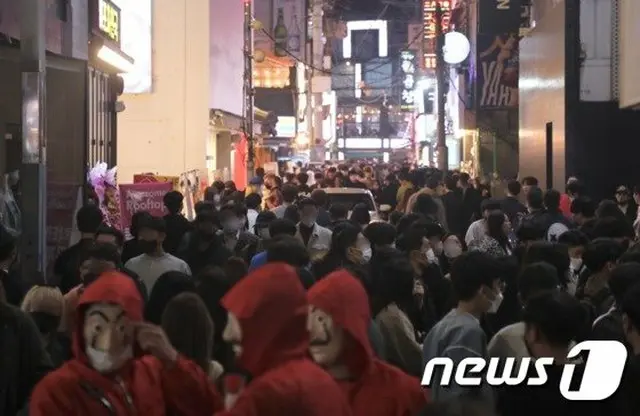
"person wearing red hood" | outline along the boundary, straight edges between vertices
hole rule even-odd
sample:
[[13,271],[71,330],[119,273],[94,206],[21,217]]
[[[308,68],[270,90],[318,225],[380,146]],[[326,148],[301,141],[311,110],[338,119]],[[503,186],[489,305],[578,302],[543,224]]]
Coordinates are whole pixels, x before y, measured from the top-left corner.
[[119,272],[106,272],[85,289],[79,300],[77,311],[77,326],[73,335],[74,358],[55,371],[47,375],[35,388],[29,404],[29,415],[34,416],[50,416],[89,415],[94,416],[167,415],[210,415],[222,408],[222,401],[208,377],[196,364],[179,355],[172,346],[161,328],[143,322],[142,301],[139,291],[131,278]]
[[418,379],[412,377],[375,357],[368,336],[368,327],[371,320],[367,294],[361,282],[344,270],[338,270],[316,283],[308,292],[310,307],[308,326],[311,336],[311,355],[317,363],[327,370],[342,387],[350,403],[354,416],[378,415],[383,416],[411,416],[419,414],[427,405],[425,395]]
[[232,345],[237,359],[237,366],[251,374],[252,381],[240,392],[233,391],[225,399],[227,409],[215,416],[351,416],[349,406],[335,381],[309,358],[309,334],[306,328],[308,312],[306,293],[294,268],[282,263],[272,263],[255,270],[233,287],[221,301],[222,306],[228,311],[228,322],[222,337]]

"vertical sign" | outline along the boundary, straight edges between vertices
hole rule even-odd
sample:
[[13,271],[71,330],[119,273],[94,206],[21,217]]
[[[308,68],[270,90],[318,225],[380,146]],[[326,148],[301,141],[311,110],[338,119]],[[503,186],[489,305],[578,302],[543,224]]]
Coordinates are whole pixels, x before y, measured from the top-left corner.
[[416,81],[416,67],[415,62],[416,54],[412,51],[403,51],[401,54],[401,68],[403,79],[401,102],[401,107],[402,111],[413,111],[415,106],[414,92]]
[[301,0],[275,0],[273,3],[273,18],[272,16],[273,27],[267,29],[278,44],[275,49],[285,49],[286,51],[282,56],[288,56],[292,55],[299,59],[304,59],[304,45],[306,44],[305,27],[305,18],[306,16],[305,1]]
[[522,0],[479,0],[478,5],[479,33],[505,33],[518,32],[520,27],[521,5]]
[[518,106],[518,88],[519,66],[518,37],[515,33],[510,34],[499,34],[495,35],[479,34],[477,38],[478,50],[477,83],[478,88],[477,93],[479,108],[501,108]]
[[[436,69],[436,7],[439,0],[424,0],[423,5],[423,41],[424,63],[425,69]],[[446,0],[440,0],[440,6],[443,12],[442,24],[443,34],[449,31],[452,6],[452,1]]]

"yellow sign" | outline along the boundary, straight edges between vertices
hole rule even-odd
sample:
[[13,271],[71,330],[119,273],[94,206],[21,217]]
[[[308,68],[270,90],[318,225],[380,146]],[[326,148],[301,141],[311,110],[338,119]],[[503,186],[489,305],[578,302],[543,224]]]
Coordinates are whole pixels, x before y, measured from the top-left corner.
[[99,0],[99,18],[98,25],[100,30],[111,40],[119,44],[120,42],[120,11],[114,4],[107,0]]

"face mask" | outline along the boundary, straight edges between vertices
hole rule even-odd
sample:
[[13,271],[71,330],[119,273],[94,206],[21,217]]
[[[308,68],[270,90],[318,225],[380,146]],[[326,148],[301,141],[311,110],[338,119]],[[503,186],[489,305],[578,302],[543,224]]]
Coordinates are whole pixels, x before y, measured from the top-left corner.
[[312,227],[315,223],[316,222],[316,218],[314,217],[305,217],[301,219],[301,223],[306,226],[308,227]]
[[437,258],[433,249],[430,249],[425,252],[425,255],[429,263],[437,263]]
[[449,244],[445,246],[444,247],[444,253],[446,257],[451,259],[456,258],[462,254],[462,248],[457,244]]
[[221,196],[219,194],[215,194],[213,198],[214,205],[219,206],[221,202]]
[[492,302],[488,312],[489,313],[495,314],[498,310],[504,298],[502,293],[498,292],[496,296]]
[[443,253],[443,243],[441,242],[437,242],[434,248],[434,253],[439,256],[439,255]]
[[582,266],[583,262],[582,258],[577,258],[579,257],[573,258],[573,256],[570,260],[570,266],[571,270],[576,271],[580,270]]
[[225,232],[232,233],[236,232],[240,229],[241,225],[241,223],[235,219],[231,219],[223,223],[223,228]]
[[156,252],[157,248],[157,242],[155,241],[139,240],[139,244],[140,250],[141,250],[146,254],[152,254]]
[[94,369],[100,373],[107,373],[118,369],[129,360],[133,357],[133,351],[132,347],[126,348],[123,353],[117,356],[113,356],[108,353],[91,347],[87,347],[86,352],[89,362]]
[[362,249],[361,248],[362,258],[364,263],[368,263],[371,260],[372,256],[372,251],[371,247],[367,247]]
[[263,228],[259,230],[259,236],[263,239],[268,240],[266,239],[270,239],[270,233],[268,228]]

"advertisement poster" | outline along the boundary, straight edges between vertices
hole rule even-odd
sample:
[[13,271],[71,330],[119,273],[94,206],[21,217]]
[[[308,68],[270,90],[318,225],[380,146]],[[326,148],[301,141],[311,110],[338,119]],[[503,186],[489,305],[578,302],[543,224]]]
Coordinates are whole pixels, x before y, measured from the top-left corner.
[[519,52],[518,47],[518,38],[517,34],[487,35],[478,34],[477,75],[477,90],[478,108],[495,109],[518,107]]
[[51,183],[47,183],[47,220],[46,237],[47,259],[47,276],[53,276],[52,270],[54,262],[60,253],[69,247],[71,239],[78,196],[80,186],[71,184]]
[[274,53],[278,56],[287,56],[290,54],[299,59],[304,59],[304,46],[306,41],[305,30],[305,2],[302,0],[274,0],[273,5],[273,27],[267,28],[276,42]]
[[164,216],[166,213],[163,201],[164,195],[173,189],[171,183],[167,182],[149,183],[123,184],[119,185],[120,194],[121,216],[121,224],[124,231],[128,235],[131,222],[131,218],[133,214],[139,211],[146,211],[155,216]]

